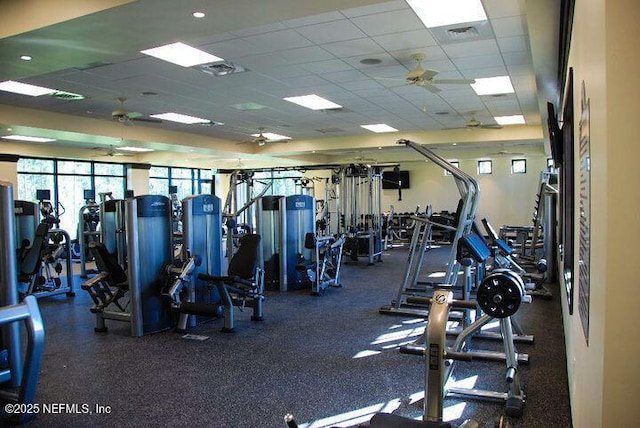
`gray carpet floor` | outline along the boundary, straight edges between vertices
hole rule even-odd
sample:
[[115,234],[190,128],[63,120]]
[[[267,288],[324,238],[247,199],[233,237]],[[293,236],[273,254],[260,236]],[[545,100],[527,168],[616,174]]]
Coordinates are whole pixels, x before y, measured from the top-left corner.
[[[317,428],[333,426],[344,427],[357,426],[378,411],[392,411],[412,417],[420,417],[420,394],[424,389],[424,364],[421,357],[398,353],[398,345],[412,341],[421,333],[424,323],[419,319],[379,315],[378,308],[394,299],[401,279],[407,254],[406,249],[397,248],[385,253],[382,263],[367,267],[364,262],[343,265],[342,288],[329,289],[316,298],[305,291],[285,293],[269,292],[265,304],[265,321],[257,323],[250,321],[251,310],[238,314],[235,334],[221,333],[222,319],[199,325],[193,332],[209,338],[203,341],[187,340],[171,331],[138,338],[130,337],[128,324],[109,322],[109,333],[96,335],[89,296],[79,288],[75,298],[57,297],[40,300],[46,327],[46,345],[36,403],[78,404],[79,413],[67,412],[39,414],[27,427],[147,427],[170,426],[209,427],[284,427],[283,416],[290,411],[301,426]],[[532,362],[520,370],[527,396],[524,417],[510,420],[513,427],[571,427],[562,321],[558,285],[552,285],[553,301],[536,300],[522,308],[516,316],[527,333],[535,335],[535,345],[517,345],[519,351],[529,353]],[[445,399],[445,415],[456,422],[472,417],[485,426],[492,426],[494,419],[505,412],[502,403]],[[505,391],[503,363],[462,363],[457,365],[454,377],[460,381]],[[431,251],[426,258],[424,271],[438,270],[445,257],[446,248]],[[103,413],[96,412],[96,406],[102,406]],[[80,413],[86,408],[93,413]]]

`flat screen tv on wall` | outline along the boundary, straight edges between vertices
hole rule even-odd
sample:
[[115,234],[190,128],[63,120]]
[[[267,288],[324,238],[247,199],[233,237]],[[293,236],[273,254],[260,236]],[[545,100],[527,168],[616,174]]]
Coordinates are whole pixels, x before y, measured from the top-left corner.
[[401,189],[406,189],[410,188],[410,176],[409,171],[384,171],[382,179],[382,189],[398,189],[399,184]]

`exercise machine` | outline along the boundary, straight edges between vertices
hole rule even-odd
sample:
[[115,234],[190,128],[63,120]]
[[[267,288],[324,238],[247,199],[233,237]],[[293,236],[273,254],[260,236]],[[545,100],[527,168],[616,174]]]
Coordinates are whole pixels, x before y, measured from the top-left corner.
[[168,269],[169,279],[169,287],[164,294],[170,299],[172,309],[179,314],[176,332],[186,332],[188,327],[194,327],[199,323],[211,318],[222,315],[222,304],[219,290],[200,278],[201,273],[212,277],[222,275],[223,248],[222,241],[222,208],[220,198],[213,195],[192,195],[183,199],[181,203],[181,212],[183,235],[183,239],[180,259],[176,260]]
[[127,272],[118,264],[112,254],[108,252],[104,243],[92,242],[89,247],[95,259],[99,274],[84,282],[81,287],[88,292],[94,303],[91,312],[95,314],[96,320],[95,332],[107,332],[106,320],[122,321],[130,323],[131,335],[137,337],[168,329],[172,326],[169,303],[161,291],[166,279],[166,267],[173,262],[173,248],[171,222],[171,203],[168,197],[158,195],[143,195],[126,200],[126,213]]
[[74,260],[80,260],[80,278],[87,278],[87,269],[86,264],[90,256],[88,253],[88,242],[100,241],[100,233],[98,229],[100,218],[99,210],[100,206],[95,200],[95,195],[92,189],[85,189],[83,195],[86,203],[79,209],[78,216],[77,244],[72,245],[72,256]]
[[[516,313],[525,297],[523,281],[516,275],[506,271],[492,273],[484,279],[478,289],[478,301],[455,300],[453,292],[449,290],[436,290],[432,297],[413,297],[409,300],[430,306],[425,337],[426,348],[422,353],[425,363],[425,390],[423,422],[419,423],[414,420],[391,414],[376,414],[369,425],[374,428],[417,427],[451,427],[443,421],[443,405],[445,397],[450,396],[504,401],[505,405],[505,413],[512,417],[521,417],[524,409],[525,395],[519,378],[517,354],[513,342],[510,317]],[[509,391],[503,393],[494,391],[448,387],[447,383],[453,372],[457,361],[470,361],[474,359],[464,349],[465,344],[471,336],[494,318],[499,319],[506,358],[505,382]],[[479,307],[485,313],[462,332],[452,347],[447,347],[447,324],[450,309],[475,310]],[[465,421],[462,426],[478,426],[477,422]]]
[[480,188],[474,179],[432,151],[421,145],[409,140],[399,140],[397,144],[403,144],[415,150],[451,174],[454,179],[461,197],[455,215],[454,226],[449,226],[433,222],[431,217],[411,217],[416,223],[412,238],[409,254],[402,281],[395,298],[391,303],[380,308],[379,312],[383,314],[400,315],[424,315],[424,308],[416,308],[415,305],[408,304],[407,297],[417,295],[426,296],[432,291],[431,284],[418,281],[427,247],[431,244],[432,230],[435,226],[449,230],[453,233],[450,252],[445,267],[445,273],[442,283],[455,285],[460,268],[460,264],[456,261],[456,252],[459,239],[470,232],[475,220],[475,215],[480,194]]
[[126,239],[126,224],[125,219],[126,205],[126,201],[122,199],[105,199],[100,204],[99,212],[100,218],[100,242],[103,243],[107,251],[123,269],[126,269],[127,248]]
[[340,233],[346,235],[345,251],[351,260],[357,261],[359,257],[366,257],[369,266],[382,261],[382,217],[381,204],[382,182],[382,167],[364,165],[360,164],[352,164],[342,169],[340,177],[339,209]]
[[315,210],[315,199],[308,195],[291,195],[286,197],[280,196],[263,196],[257,205],[257,232],[263,237],[262,244],[262,255],[265,274],[266,284],[272,287],[276,287],[281,291],[287,291],[310,288],[315,280],[308,276],[306,266],[313,261],[316,248],[314,240],[312,246],[306,236],[310,233],[315,237],[316,233]]
[[[35,413],[27,413],[26,410],[34,403],[42,357],[44,350],[45,332],[37,300],[34,296],[26,296],[22,303],[18,303],[19,297],[17,283],[16,235],[15,230],[19,229],[15,223],[15,209],[12,184],[0,181],[0,240],[3,244],[0,248],[0,356],[3,361],[0,371],[0,400],[10,403],[24,405],[19,407],[21,411],[9,414],[5,411],[0,412],[0,421],[15,424],[23,423],[35,417]],[[26,348],[23,355],[23,343],[19,322],[24,322],[26,333]]]
[[[260,242],[260,235],[254,234],[246,234],[240,237],[237,250],[230,260],[226,276],[216,276],[200,273],[197,278],[216,287],[220,295],[223,307],[224,323],[223,332],[233,332],[235,328],[235,307],[242,309],[250,306],[253,310],[251,321],[263,321],[264,283],[264,273],[259,264]],[[211,313],[205,311],[205,315]]]
[[[64,294],[70,297],[75,295],[71,259],[71,239],[65,230],[57,228],[60,212],[54,209],[50,201],[50,190],[37,190],[41,220],[36,227],[31,242],[24,233],[30,234],[33,221],[38,216],[24,215],[20,216],[21,220],[16,222],[17,227],[14,233],[24,236],[18,251],[18,289],[21,295],[33,295],[38,298]],[[21,203],[24,212],[24,208],[31,212],[33,207],[25,203]],[[25,224],[29,225],[23,230]],[[61,275],[64,269],[65,275]]]
[[305,240],[305,248],[314,250],[314,256],[310,263],[302,263],[297,265],[296,270],[304,272],[311,282],[311,295],[320,295],[323,290],[332,287],[341,287],[340,278],[340,273],[342,260],[343,248],[345,241],[344,235],[338,236],[317,236],[312,233],[307,233]]

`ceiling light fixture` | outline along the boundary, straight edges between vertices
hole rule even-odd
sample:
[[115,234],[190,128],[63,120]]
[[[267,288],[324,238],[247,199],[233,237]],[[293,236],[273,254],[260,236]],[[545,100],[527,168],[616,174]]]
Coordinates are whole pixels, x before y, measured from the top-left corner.
[[196,124],[207,123],[211,122],[210,120],[182,114],[171,112],[166,112],[168,113],[154,114],[150,115],[150,117],[179,123],[188,124]]
[[141,152],[139,153],[145,152],[149,152],[154,151],[154,149],[137,147],[129,146],[125,146],[123,147],[116,147],[116,150],[122,151],[135,152]]
[[49,142],[56,141],[55,139],[40,137],[29,136],[17,135],[5,135],[7,136],[2,136],[1,138],[9,140],[11,140],[29,142],[44,143]]
[[219,61],[223,61],[223,58],[218,57],[180,42],[170,44],[141,51],[141,53],[161,59],[184,67],[189,67],[202,64]]
[[406,0],[409,5],[424,24],[428,28],[438,27],[455,24],[488,20],[486,14],[480,0]]
[[504,116],[494,117],[495,120],[498,124],[503,126],[508,125],[521,124],[525,124],[525,119],[523,115],[512,115],[510,116]]
[[28,61],[32,60],[32,57],[28,55],[21,55],[20,58],[21,60]]
[[398,132],[398,130],[388,125],[384,124],[371,124],[369,125],[361,125],[361,127],[373,132],[377,133]]
[[314,94],[301,96],[291,97],[287,97],[283,99],[288,101],[313,110],[322,110],[337,109],[342,108],[342,106],[319,96]]
[[11,92],[24,95],[35,96],[39,96],[49,94],[56,92],[56,90],[44,87],[9,80],[7,81],[0,82],[0,90]]
[[495,76],[497,77],[483,78],[477,78],[471,85],[477,95],[491,95],[513,93],[515,92],[510,79],[509,76]]
[[207,15],[203,12],[201,11],[197,11],[192,13],[192,16],[196,18],[202,18],[206,16]]

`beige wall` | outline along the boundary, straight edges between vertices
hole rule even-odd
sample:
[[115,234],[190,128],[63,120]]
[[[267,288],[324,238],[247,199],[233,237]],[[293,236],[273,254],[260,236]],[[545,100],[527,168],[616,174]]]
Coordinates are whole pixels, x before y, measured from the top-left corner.
[[[493,173],[489,175],[477,176],[477,158],[466,158],[464,152],[457,153],[451,150],[451,155],[447,156],[447,160],[458,160],[461,169],[478,181],[480,189],[480,200],[477,213],[477,219],[486,217],[495,228],[504,225],[532,225],[532,215],[539,184],[540,172],[546,169],[546,156],[527,156],[527,173],[522,175],[511,175],[511,156],[501,156],[493,158]],[[455,211],[460,196],[453,177],[444,175],[443,169],[431,162],[419,162],[401,163],[401,170],[409,170],[411,188],[402,190],[402,201],[398,201],[398,190],[383,190],[382,209],[388,212],[390,205],[394,206],[396,212],[413,212],[418,204],[423,211],[427,204],[431,204],[435,212],[444,210]]]
[[[640,330],[634,325],[638,307],[636,299],[640,266],[634,259],[633,242],[629,242],[640,226],[640,200],[637,196],[640,179],[637,163],[640,156],[640,146],[637,141],[640,130],[640,85],[636,77],[640,61],[635,39],[631,37],[640,18],[640,4],[635,0],[593,0],[576,3],[570,60],[570,65],[574,67],[575,119],[578,124],[580,112],[580,85],[585,82],[587,96],[590,100],[591,172],[591,261],[590,333],[588,345],[585,340],[577,310],[570,316],[563,301],[569,379],[574,427],[637,427],[640,420],[640,407],[637,403],[640,386]],[[576,125],[576,150],[578,146],[578,130]]]
[[[13,184],[14,189],[17,189],[17,162],[8,162],[2,161],[0,164],[0,180],[9,182]],[[17,190],[14,190],[14,193],[17,193]],[[16,195],[13,196],[16,197]]]
[[127,184],[129,190],[133,190],[135,196],[144,195],[149,193],[149,170],[145,169],[139,169],[127,168]]

